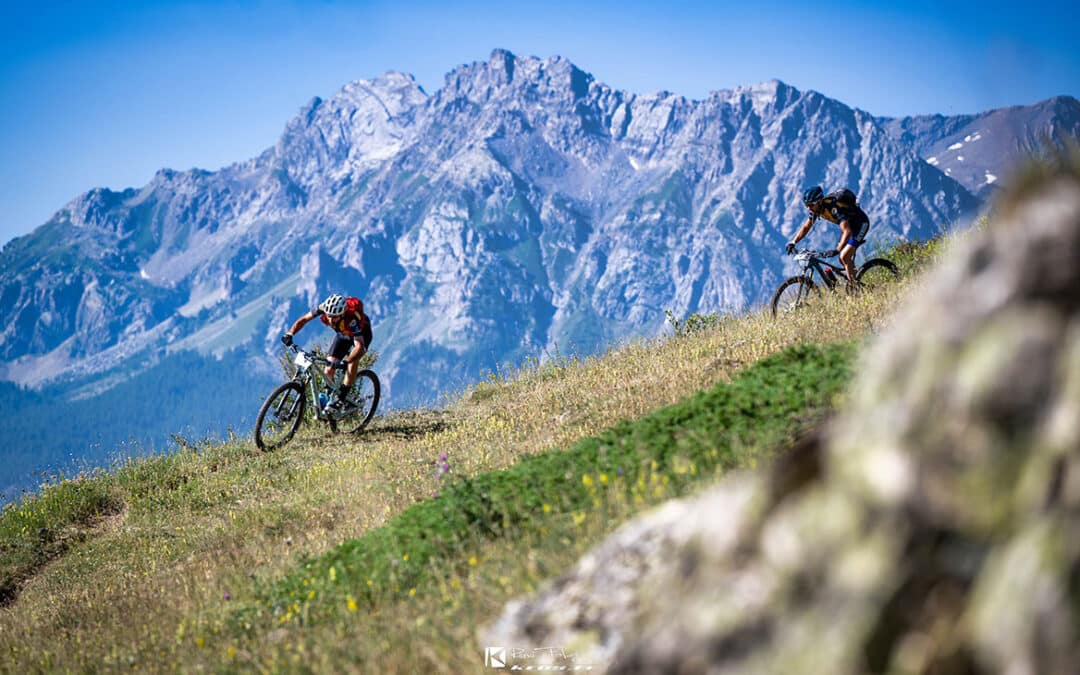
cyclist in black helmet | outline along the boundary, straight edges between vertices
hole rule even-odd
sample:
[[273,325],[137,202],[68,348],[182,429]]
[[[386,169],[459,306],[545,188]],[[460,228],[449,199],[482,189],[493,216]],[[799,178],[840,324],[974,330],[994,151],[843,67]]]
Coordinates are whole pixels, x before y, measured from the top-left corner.
[[855,254],[858,247],[864,243],[869,227],[869,218],[857,204],[854,193],[846,188],[839,189],[826,196],[821,186],[814,186],[804,191],[802,200],[810,213],[806,221],[796,233],[794,237],[786,246],[786,251],[790,255],[794,252],[796,244],[807,235],[814,224],[819,217],[839,225],[841,230],[841,239],[836,249],[825,253],[825,257],[832,257],[838,254],[847,274],[849,287],[853,287],[856,272],[854,262]]

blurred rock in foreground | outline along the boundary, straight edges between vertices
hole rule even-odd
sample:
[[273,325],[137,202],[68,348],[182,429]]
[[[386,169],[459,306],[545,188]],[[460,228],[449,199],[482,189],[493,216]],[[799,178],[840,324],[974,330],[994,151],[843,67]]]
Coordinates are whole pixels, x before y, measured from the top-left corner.
[[673,502],[630,523],[582,559],[575,568],[534,598],[511,603],[481,641],[520,649],[559,646],[581,663],[614,673],[1077,672],[1080,662],[1080,172],[1077,161],[1042,170],[998,204],[998,215],[985,231],[973,232],[949,252],[940,267],[928,274],[886,333],[865,354],[847,407],[820,439],[796,447],[765,475],[735,474],[701,497]]

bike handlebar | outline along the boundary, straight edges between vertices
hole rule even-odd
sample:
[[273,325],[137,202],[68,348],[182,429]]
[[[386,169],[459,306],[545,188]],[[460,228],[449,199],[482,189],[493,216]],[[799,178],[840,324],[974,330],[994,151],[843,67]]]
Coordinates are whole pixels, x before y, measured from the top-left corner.
[[314,352],[307,351],[300,348],[295,343],[288,346],[295,352],[302,352],[313,364],[322,365],[329,365],[330,363],[329,359],[319,356]]
[[799,249],[791,256],[796,259],[803,258],[807,258],[826,259],[831,256],[824,255],[829,251],[818,251],[810,249]]

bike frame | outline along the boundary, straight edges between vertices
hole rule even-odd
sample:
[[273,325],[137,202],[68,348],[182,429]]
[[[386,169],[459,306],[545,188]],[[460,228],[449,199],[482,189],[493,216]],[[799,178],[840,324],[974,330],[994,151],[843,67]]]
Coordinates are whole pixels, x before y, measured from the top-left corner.
[[845,268],[841,265],[837,265],[829,262],[820,256],[819,252],[814,251],[807,249],[796,254],[796,259],[803,265],[803,274],[808,281],[813,282],[813,275],[815,271],[830,289],[835,287],[837,281],[831,280],[825,272],[825,268],[831,269],[835,274],[837,280],[842,278],[847,281],[847,274]]
[[[317,419],[321,421],[330,421],[330,416],[324,413],[319,403],[318,393],[325,387],[332,386],[335,382],[327,379],[321,368],[330,364],[329,360],[318,356],[314,353],[302,350],[292,344],[295,355],[293,362],[297,369],[292,379],[300,384],[302,388],[307,388],[310,392]],[[303,359],[306,363],[301,362],[300,355],[303,355]]]

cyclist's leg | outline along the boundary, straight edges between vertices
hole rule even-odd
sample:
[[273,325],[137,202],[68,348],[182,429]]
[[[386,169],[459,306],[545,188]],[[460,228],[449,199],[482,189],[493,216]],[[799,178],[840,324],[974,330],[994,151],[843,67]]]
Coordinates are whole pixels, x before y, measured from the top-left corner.
[[855,255],[858,245],[854,239],[850,239],[840,252],[840,260],[846,272],[849,286],[854,283],[856,272],[854,263]]
[[[351,347],[352,341],[347,337],[340,334],[336,334],[334,342],[332,343],[328,359],[333,363],[339,362],[347,356]],[[332,381],[334,378],[334,371],[328,366],[326,371],[328,379]]]
[[855,286],[857,272],[854,262],[857,250],[865,241],[869,226],[869,221],[864,214],[860,222],[855,223],[850,237],[840,253],[840,258],[845,268],[848,278],[848,288],[852,290]]
[[[350,362],[344,381],[346,385],[350,387],[355,383],[359,370],[359,358],[351,363]],[[359,335],[354,337],[353,340],[360,340],[363,345],[363,349],[361,356],[366,353],[370,345],[371,339],[370,328],[368,331]],[[350,350],[354,344],[350,343]]]
[[352,386],[356,379],[359,368],[358,367],[358,361],[354,361],[346,365],[348,366],[346,372],[342,385],[346,390]]

